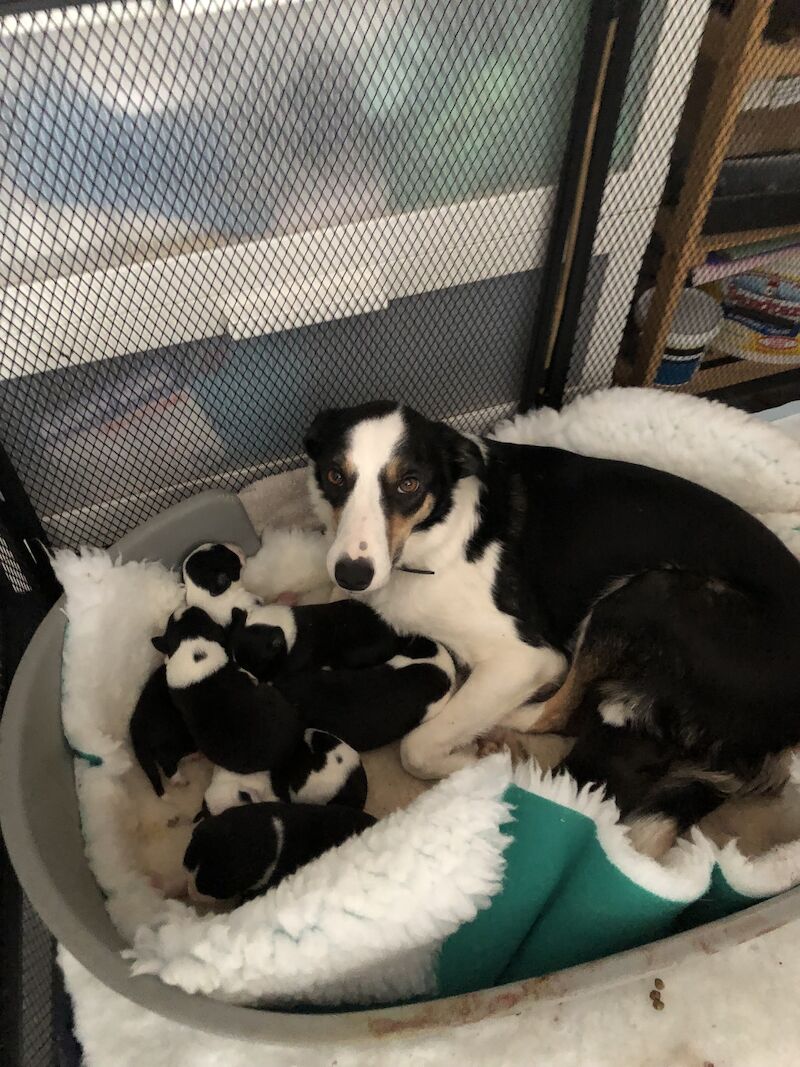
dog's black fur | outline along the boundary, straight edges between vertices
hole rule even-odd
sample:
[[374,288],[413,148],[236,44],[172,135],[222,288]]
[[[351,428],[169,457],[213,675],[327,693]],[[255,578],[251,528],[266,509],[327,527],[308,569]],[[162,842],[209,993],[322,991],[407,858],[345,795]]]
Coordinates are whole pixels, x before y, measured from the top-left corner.
[[309,862],[374,824],[374,817],[352,807],[272,803],[259,803],[229,809],[219,815],[203,819],[196,827],[184,856],[184,867],[193,874],[198,893],[221,900],[250,899],[265,892]]
[[[401,739],[423,721],[431,704],[441,699],[451,689],[451,681],[443,670],[434,664],[423,662],[394,667],[386,664],[355,670],[346,669],[311,671],[281,675],[275,683],[306,725],[333,733],[359,752],[369,751]],[[404,654],[410,658],[424,659],[436,653],[435,645],[426,639],[413,637],[404,644]]]
[[[259,684],[243,670],[229,660],[220,669],[201,681],[183,688],[170,687],[170,694],[199,750],[214,763],[230,771],[245,773],[271,770],[287,760],[302,740],[302,728],[298,715],[277,689],[270,685]],[[228,639],[225,628],[213,622],[201,608],[188,608],[179,618],[171,617],[164,635],[153,639],[154,646],[170,660],[184,642],[199,636],[224,648]]]
[[297,629],[292,649],[288,650],[285,636],[280,626],[248,623],[246,613],[237,607],[233,612],[229,646],[236,661],[262,681],[269,681],[290,674],[327,667],[357,669],[383,663],[403,651],[408,639],[400,637],[379,615],[364,604],[351,600],[343,600],[327,604],[299,606],[290,609]]
[[176,773],[180,760],[197,751],[197,745],[188,730],[179,711],[172,702],[166,678],[166,667],[162,664],[151,675],[143,689],[130,720],[129,729],[132,747],[137,760],[148,778],[156,794],[160,797],[165,793],[161,775],[170,780]]
[[[628,807],[637,814],[657,813],[672,817],[682,832],[730,795],[761,779],[765,762],[800,741],[800,564],[763,524],[729,501],[697,485],[665,473],[627,463],[583,457],[560,450],[490,442],[481,498],[481,519],[467,550],[476,557],[491,540],[503,545],[495,588],[496,603],[516,618],[520,635],[532,643],[542,640],[566,650],[590,611],[591,617],[578,652],[598,699],[617,695],[635,701],[630,726],[680,751],[665,775]],[[604,779],[603,753],[599,748],[596,776]],[[617,581],[629,578],[621,588],[607,592]]]

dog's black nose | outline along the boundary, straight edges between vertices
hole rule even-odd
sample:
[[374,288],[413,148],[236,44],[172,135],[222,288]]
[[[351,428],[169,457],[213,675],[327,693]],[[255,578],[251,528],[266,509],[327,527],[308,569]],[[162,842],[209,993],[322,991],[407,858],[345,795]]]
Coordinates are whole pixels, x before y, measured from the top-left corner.
[[369,559],[362,557],[355,559],[348,557],[341,557],[335,565],[334,576],[337,583],[341,588],[351,591],[362,591],[368,588],[374,576],[374,567]]

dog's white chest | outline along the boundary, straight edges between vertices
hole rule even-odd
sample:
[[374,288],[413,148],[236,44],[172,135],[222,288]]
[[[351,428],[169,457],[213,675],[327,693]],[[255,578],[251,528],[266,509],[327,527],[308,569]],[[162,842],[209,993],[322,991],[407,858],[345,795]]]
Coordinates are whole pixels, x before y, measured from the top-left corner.
[[497,563],[497,548],[493,545],[478,562],[471,563],[462,558],[451,563],[447,568],[432,575],[421,575],[395,572],[388,585],[370,596],[367,602],[397,630],[426,636],[447,646],[461,661],[470,666],[492,654],[498,647],[520,642],[513,619],[498,610],[493,599],[492,590]]

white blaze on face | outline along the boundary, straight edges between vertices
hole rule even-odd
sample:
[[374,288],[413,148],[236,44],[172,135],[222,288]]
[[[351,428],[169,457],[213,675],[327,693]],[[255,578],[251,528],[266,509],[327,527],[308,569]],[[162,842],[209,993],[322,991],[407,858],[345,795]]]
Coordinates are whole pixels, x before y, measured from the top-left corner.
[[227,653],[221,645],[201,637],[195,637],[184,640],[167,662],[166,669],[168,686],[172,689],[182,689],[202,681],[223,667],[228,661]]
[[347,466],[355,476],[355,483],[341,512],[335,538],[327,558],[328,573],[335,582],[335,564],[343,558],[370,560],[375,574],[369,586],[370,590],[381,588],[388,581],[392,566],[389,549],[386,521],[382,500],[381,473],[391,459],[405,432],[405,425],[400,412],[393,412],[385,416],[360,422],[351,430],[347,452]]

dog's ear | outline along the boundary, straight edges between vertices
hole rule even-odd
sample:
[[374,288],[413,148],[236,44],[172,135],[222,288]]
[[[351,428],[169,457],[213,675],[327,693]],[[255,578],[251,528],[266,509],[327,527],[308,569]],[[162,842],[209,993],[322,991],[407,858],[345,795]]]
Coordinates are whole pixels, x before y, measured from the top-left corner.
[[245,625],[247,618],[247,612],[243,609],[239,607],[233,607],[231,614],[231,620],[230,624],[233,629],[237,630]]
[[445,424],[439,424],[445,456],[449,456],[452,473],[455,480],[471,476],[483,477],[486,470],[485,460],[479,444],[473,439],[462,434]]
[[336,409],[328,409],[322,411],[315,417],[304,438],[303,443],[306,452],[312,461],[316,461],[320,454],[325,441],[335,430],[340,411]]
[[164,655],[167,655],[169,651],[169,643],[165,634],[163,635],[156,636],[151,639],[152,646],[160,653]]

